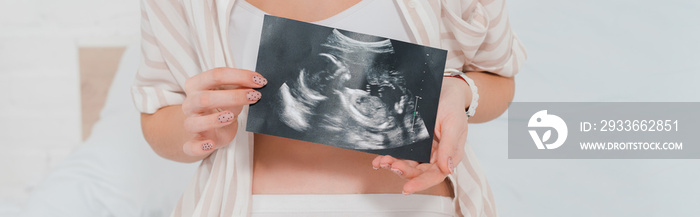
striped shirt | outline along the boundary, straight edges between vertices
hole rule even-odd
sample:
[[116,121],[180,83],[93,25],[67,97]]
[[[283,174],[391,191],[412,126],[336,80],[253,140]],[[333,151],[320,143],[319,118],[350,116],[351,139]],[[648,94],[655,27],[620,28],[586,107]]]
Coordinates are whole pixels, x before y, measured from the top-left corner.
[[[142,0],[142,38],[141,45],[143,57],[131,92],[137,109],[144,113],[153,113],[165,106],[182,104],[185,98],[184,89],[185,80],[201,72],[220,67],[237,67],[230,51],[228,41],[228,23],[235,0]],[[514,76],[526,57],[525,50],[510,27],[504,0],[395,0],[412,34],[415,43],[448,50],[446,68],[464,71],[485,71],[504,76]],[[245,131],[245,122],[240,121],[237,135],[230,145],[216,151],[203,161],[190,185],[185,191],[173,212],[173,216],[247,216],[249,211],[252,186],[252,166],[253,134]],[[471,148],[467,143],[463,160],[449,177],[454,185],[455,201],[458,213],[464,216],[497,216],[491,189]],[[247,106],[239,116],[240,120],[247,120]]]

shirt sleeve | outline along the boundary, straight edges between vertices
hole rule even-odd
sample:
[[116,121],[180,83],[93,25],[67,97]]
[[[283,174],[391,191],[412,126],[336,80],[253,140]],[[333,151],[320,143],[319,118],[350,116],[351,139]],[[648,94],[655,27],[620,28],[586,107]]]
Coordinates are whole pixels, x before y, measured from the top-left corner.
[[497,0],[493,1],[487,0],[481,0],[480,2],[483,6],[488,24],[487,32],[484,41],[470,64],[466,66],[466,70],[471,71],[487,71],[504,76],[512,76],[518,73],[520,67],[525,60],[527,56],[526,52],[521,42],[511,28],[505,0]]
[[172,105],[183,104],[185,97],[184,88],[183,90],[184,83],[175,78],[171,69],[162,54],[163,45],[154,34],[153,25],[161,25],[156,18],[150,17],[152,8],[149,8],[148,0],[143,0],[141,3],[142,16],[141,21],[141,41],[142,57],[134,83],[131,88],[132,97],[137,110],[141,112],[150,114],[154,113],[159,109],[166,106]]
[[504,76],[511,77],[518,73],[520,67],[525,60],[527,55],[522,44],[511,28],[507,10],[505,0],[462,0],[458,1],[447,1],[443,6],[443,21],[447,36],[442,35],[447,47],[456,48],[456,52],[448,53],[448,66],[456,68],[461,66],[463,71],[485,71]]

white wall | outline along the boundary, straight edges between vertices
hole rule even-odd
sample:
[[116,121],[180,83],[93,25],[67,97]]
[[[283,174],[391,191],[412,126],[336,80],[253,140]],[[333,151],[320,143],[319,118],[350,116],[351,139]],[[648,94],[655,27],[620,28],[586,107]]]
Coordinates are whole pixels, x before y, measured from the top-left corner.
[[96,46],[125,45],[138,39],[140,13],[139,0],[0,0],[0,151],[0,202],[20,203],[24,200],[34,184],[38,182],[49,168],[64,157],[81,142],[81,133],[78,61],[77,51],[79,46]]
[[[516,102],[700,102],[700,52],[700,1],[676,0],[659,1],[617,0],[570,1],[550,0],[507,0],[511,24],[528,51],[528,59],[516,77]],[[684,160],[648,159],[508,159],[508,138],[500,135],[513,129],[508,128],[509,119],[503,117],[489,123],[470,125],[469,140],[487,176],[501,216],[698,216],[700,209],[699,165],[697,159]],[[660,108],[666,104],[659,103]]]

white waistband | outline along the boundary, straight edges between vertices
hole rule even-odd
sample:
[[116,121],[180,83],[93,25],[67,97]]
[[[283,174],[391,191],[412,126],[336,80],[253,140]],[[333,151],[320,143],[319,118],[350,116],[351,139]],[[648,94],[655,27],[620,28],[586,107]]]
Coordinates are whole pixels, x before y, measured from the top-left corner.
[[440,196],[413,194],[415,195],[389,194],[352,194],[330,195],[303,195],[296,194],[292,195],[252,195],[252,217],[295,216],[358,216],[383,217],[390,216],[413,217],[437,217],[454,216],[455,208],[451,198]]

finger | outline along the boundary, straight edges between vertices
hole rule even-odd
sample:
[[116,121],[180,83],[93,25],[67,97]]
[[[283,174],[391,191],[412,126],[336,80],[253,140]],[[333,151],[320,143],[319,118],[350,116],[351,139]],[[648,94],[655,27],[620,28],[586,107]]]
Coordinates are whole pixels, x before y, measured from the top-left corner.
[[440,170],[436,165],[432,165],[431,169],[428,169],[418,176],[406,182],[403,188],[403,194],[410,194],[421,191],[425,190],[442,182],[447,176],[440,171]]
[[454,152],[452,157],[454,165],[453,164],[454,167],[452,172],[454,172],[454,171],[458,165],[463,159],[465,151],[465,147],[467,138],[467,133],[464,133],[461,138],[460,138],[457,146],[457,150]]
[[253,104],[257,102],[263,95],[258,91],[250,89],[236,89],[234,90],[204,91],[198,93],[187,98],[185,103],[183,105],[183,110],[186,115],[197,114],[201,114],[217,108],[230,107],[240,107],[244,105]]
[[391,169],[391,164],[395,162],[396,160],[395,158],[389,155],[384,155],[386,156],[381,156],[381,158],[379,160],[379,167],[385,169]]
[[439,137],[435,136],[434,137],[432,143],[431,149],[430,164],[435,164],[437,161],[438,150],[439,144]]
[[424,171],[418,168],[418,164],[416,161],[404,160],[396,160],[392,165],[391,163],[391,168],[390,170],[401,177],[407,179],[411,179],[416,177],[423,173]]
[[[372,162],[373,168],[374,169],[376,170],[383,167],[382,166],[383,164],[384,168],[390,168],[391,166],[391,162],[398,160],[388,155],[384,156],[385,155],[380,155],[376,157],[375,157]],[[414,164],[410,164],[414,166],[418,165],[418,162],[412,161],[410,162],[414,162]]]
[[201,116],[190,116],[185,119],[185,130],[190,133],[194,134],[221,127],[228,125],[232,123],[236,120],[236,116],[230,111],[222,111],[224,112],[214,113],[209,115]]
[[378,155],[380,156],[375,157],[372,162],[372,166],[374,170],[378,170],[380,167],[380,159],[384,156]]
[[261,75],[259,73],[247,70],[222,67],[223,68],[215,68],[196,75],[186,80],[185,87],[186,92],[190,92],[214,89],[223,85],[236,85],[241,87],[258,88],[265,86],[267,84],[267,80]]
[[203,140],[200,138],[195,138],[183,144],[183,150],[185,154],[192,156],[204,156],[209,154],[217,148],[212,140]]
[[438,146],[437,163],[439,167],[443,174],[450,174],[453,172],[457,162],[455,156],[458,151],[459,147],[463,147],[463,141],[460,141],[466,133],[466,120],[461,121],[457,119],[447,119],[443,125],[441,136]]

